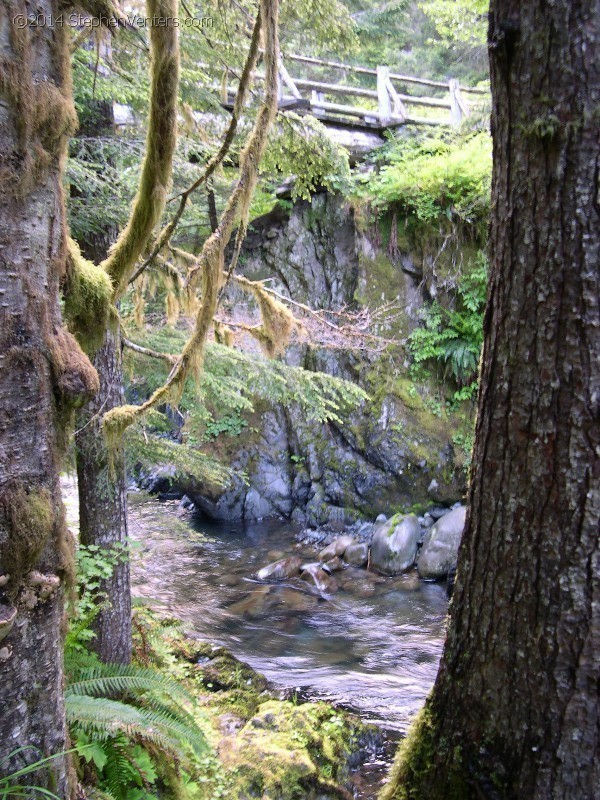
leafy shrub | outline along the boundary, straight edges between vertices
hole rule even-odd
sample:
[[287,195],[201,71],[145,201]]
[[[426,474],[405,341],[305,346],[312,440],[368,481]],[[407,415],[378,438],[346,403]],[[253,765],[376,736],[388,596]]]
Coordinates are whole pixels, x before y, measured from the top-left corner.
[[481,132],[466,138],[446,135],[430,136],[424,139],[392,140],[380,157],[386,162],[379,172],[359,181],[361,193],[369,198],[376,209],[394,205],[406,214],[414,214],[421,221],[430,223],[441,217],[456,218],[469,223],[486,220],[489,212],[492,156],[490,135]]

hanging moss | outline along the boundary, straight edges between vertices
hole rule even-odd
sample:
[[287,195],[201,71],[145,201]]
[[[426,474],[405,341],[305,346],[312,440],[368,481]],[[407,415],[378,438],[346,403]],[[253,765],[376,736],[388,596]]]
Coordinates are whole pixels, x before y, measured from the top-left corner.
[[215,321],[214,326],[215,341],[219,344],[229,347],[233,347],[234,343],[234,334],[231,328],[224,324]]
[[261,311],[263,340],[266,351],[269,356],[282,355],[289,343],[293,331],[300,327],[293,315],[285,305],[269,296],[261,287],[255,286],[253,290]]
[[65,289],[64,314],[70,331],[74,334],[82,348],[88,355],[92,355],[102,344],[111,313],[112,282],[104,269],[95,265],[83,257],[77,244],[73,239],[68,238],[67,284]]
[[[265,77],[266,94],[245,147],[241,153],[239,178],[222,215],[218,228],[205,242],[201,253],[188,275],[185,290],[193,294],[200,281],[202,302],[198,311],[193,332],[163,386],[157,389],[149,399],[138,407],[127,406],[125,412],[120,409],[113,409],[103,418],[109,441],[124,430],[126,426],[150,409],[166,402],[177,404],[181,397],[188,377],[198,378],[204,359],[207,336],[212,327],[224,281],[224,254],[236,222],[242,230],[247,224],[249,204],[258,178],[258,166],[267,143],[268,133],[277,111],[277,61],[279,52],[278,31],[278,5],[261,0],[260,12],[263,25]],[[133,228],[135,211],[130,224],[132,228],[131,242],[124,241],[121,249],[118,241],[114,251],[105,264],[110,274],[116,277],[116,296],[121,290],[129,267],[123,270],[123,264],[129,264],[128,255],[137,240]],[[139,200],[147,204],[147,192],[141,186]]]
[[[30,65],[35,62],[30,53],[33,28],[10,25],[8,31],[10,50],[0,58],[0,94],[7,99],[12,110],[18,137],[13,153],[5,154],[0,172],[0,183],[4,191],[19,195],[26,194],[41,174],[62,155],[67,137],[77,129],[77,119],[72,99],[70,73],[70,54],[68,46],[69,26],[56,26],[54,34],[58,41],[53,49],[56,56],[53,64],[56,83],[49,77],[43,80],[34,78]],[[26,16],[31,9],[21,0],[8,3],[7,19],[20,14]]]

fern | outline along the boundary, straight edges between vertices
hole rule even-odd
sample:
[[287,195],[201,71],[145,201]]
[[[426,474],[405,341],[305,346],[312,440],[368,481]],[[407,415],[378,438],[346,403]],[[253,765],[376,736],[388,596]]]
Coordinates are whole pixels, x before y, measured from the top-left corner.
[[153,670],[130,665],[106,664],[82,667],[79,661],[73,662],[67,654],[65,658],[65,668],[70,677],[70,682],[66,690],[68,695],[85,695],[93,697],[109,697],[113,695],[138,692],[163,693],[182,702],[191,702],[191,696],[179,683]]
[[176,765],[182,764],[193,765],[207,749],[206,739],[197,721],[185,706],[193,703],[193,698],[178,682],[155,670],[133,665],[102,664],[92,655],[74,651],[66,654],[65,663],[69,682],[65,691],[66,716],[79,753],[96,767],[102,796],[114,800],[145,800],[154,796],[146,790],[156,777],[152,760],[166,756]]

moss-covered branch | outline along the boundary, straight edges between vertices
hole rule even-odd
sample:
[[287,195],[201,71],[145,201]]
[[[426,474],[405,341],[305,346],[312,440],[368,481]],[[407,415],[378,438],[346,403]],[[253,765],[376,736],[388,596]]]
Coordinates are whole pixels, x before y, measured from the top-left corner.
[[197,314],[194,330],[165,383],[155,391],[148,401],[139,406],[125,406],[114,409],[105,416],[104,427],[110,441],[119,440],[124,429],[149,409],[168,400],[177,401],[181,394],[188,376],[197,376],[202,367],[207,336],[212,327],[224,274],[224,254],[237,221],[245,219],[258,177],[259,164],[266,146],[269,130],[277,113],[278,91],[278,72],[277,67],[279,50],[278,31],[278,0],[261,0],[260,9],[264,47],[265,77],[265,97],[252,130],[240,158],[240,172],[238,180],[225,208],[218,228],[206,241],[195,266],[190,269],[187,281],[188,292],[193,293],[200,282],[202,302]]
[[184,191],[171,199],[179,199],[179,205],[172,219],[163,229],[150,253],[131,278],[130,282],[135,281],[168,243],[185,209],[189,198],[194,192],[208,181],[225,158],[234,139],[247,96],[251,81],[252,73],[256,65],[259,52],[261,25],[260,8],[253,29],[249,50],[239,82],[238,89],[235,97],[231,120],[220,148],[208,162],[204,170],[197,180]]
[[[163,212],[171,179],[172,162],[176,141],[179,70],[179,48],[178,27],[172,24],[150,26],[152,69],[149,122],[146,146],[146,151],[138,193],[135,199],[129,221],[106,259],[101,265],[111,278],[114,288],[113,300],[117,300],[124,292],[139,257],[145,249],[154,229]],[[176,20],[178,11],[178,0],[147,0],[148,18]]]

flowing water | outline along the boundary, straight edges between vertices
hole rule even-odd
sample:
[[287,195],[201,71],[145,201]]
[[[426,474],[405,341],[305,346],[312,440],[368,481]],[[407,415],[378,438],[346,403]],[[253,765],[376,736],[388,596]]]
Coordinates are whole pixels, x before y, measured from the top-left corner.
[[[130,497],[130,534],[135,543],[132,573],[135,594],[155,601],[183,620],[200,636],[227,647],[237,656],[265,675],[275,686],[301,695],[322,698],[359,713],[365,721],[376,723],[391,732],[392,740],[406,731],[410,718],[421,706],[435,678],[444,637],[447,602],[444,586],[419,582],[414,575],[386,579],[361,569],[350,568],[335,574],[340,590],[326,599],[311,593],[309,587],[298,579],[270,585],[256,581],[256,570],[280,557],[295,554],[314,562],[316,553],[294,542],[295,527],[288,522],[266,521],[249,524],[203,522],[177,514],[177,502],[162,502],[133,493]],[[382,763],[373,768],[381,773]]]

